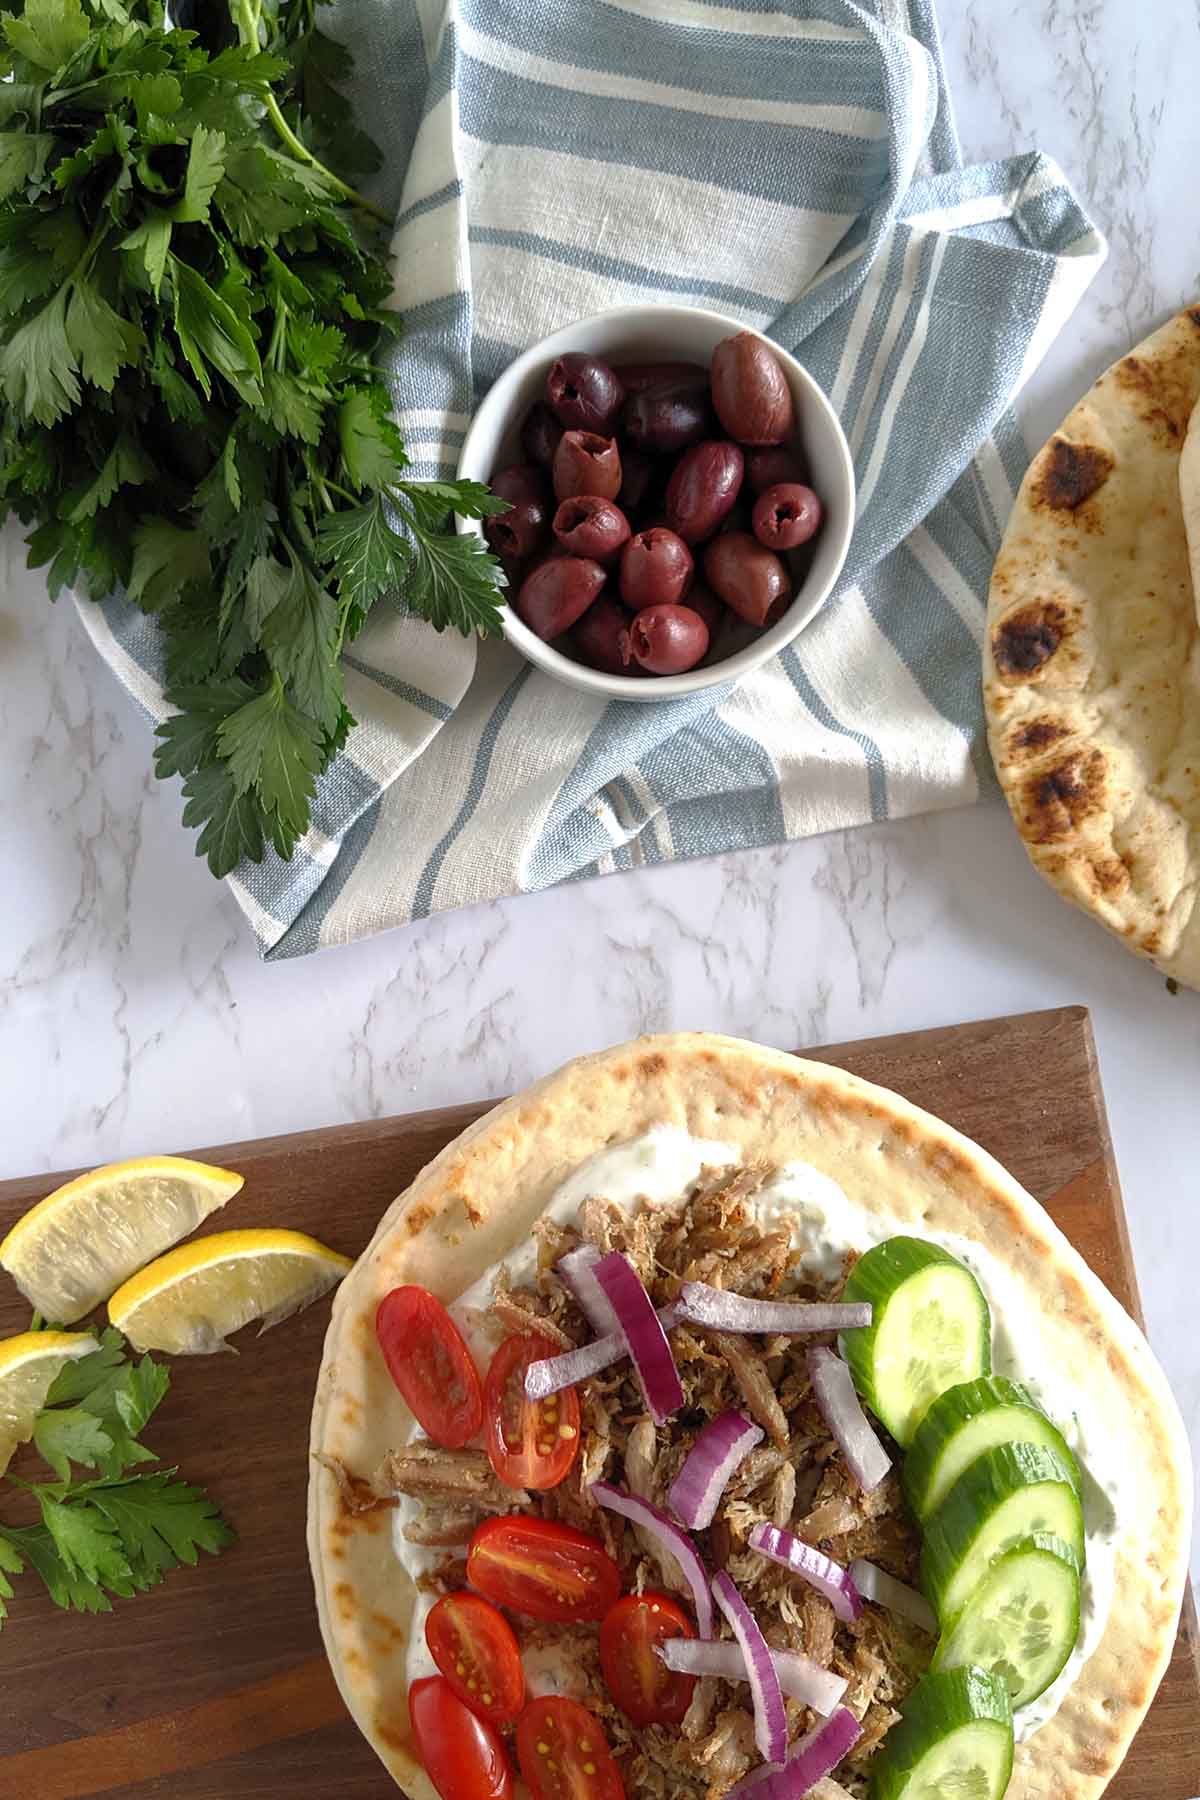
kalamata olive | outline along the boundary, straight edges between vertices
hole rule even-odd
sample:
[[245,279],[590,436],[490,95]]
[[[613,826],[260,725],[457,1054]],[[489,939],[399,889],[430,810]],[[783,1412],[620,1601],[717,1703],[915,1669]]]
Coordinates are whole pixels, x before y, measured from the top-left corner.
[[639,448],[658,454],[676,453],[712,434],[714,422],[707,391],[695,385],[665,384],[644,389],[628,397],[622,415],[622,427],[630,443]]
[[726,615],[724,605],[708,586],[700,580],[694,580],[686,595],[686,605],[702,618],[708,630],[710,643],[715,639],[718,631]]
[[805,543],[814,536],[821,523],[822,507],[820,499],[809,486],[793,483],[781,483],[768,488],[757,500],[753,510],[752,521],[753,532],[760,542],[773,550],[791,550]]
[[518,592],[515,604],[517,613],[535,634],[545,640],[551,640],[569,629],[579,619],[600,593],[606,578],[604,568],[591,559],[563,556],[547,558],[527,574]]
[[628,673],[627,632],[630,616],[620,604],[603,594],[585,612],[572,632],[572,641],[581,658],[591,667],[612,674]]
[[781,365],[763,338],[746,330],[720,342],[714,351],[712,362],[712,397],[717,414],[724,429],[738,442],[752,447],[783,443],[793,430],[794,412],[791,391]]
[[625,515],[615,503],[595,495],[578,495],[563,501],[554,515],[553,528],[555,536],[571,554],[607,562],[616,556],[631,535],[631,528]]
[[531,465],[512,465],[493,475],[490,486],[497,496],[510,502],[510,510],[485,519],[483,528],[489,544],[496,554],[509,559],[521,559],[533,553],[544,539],[549,518],[549,498],[546,480],[542,471]]
[[555,414],[566,428],[608,434],[614,427],[625,398],[625,390],[619,378],[607,364],[585,353],[567,353],[556,359],[547,376],[546,397]]
[[710,372],[704,365],[683,361],[616,363],[613,367],[628,394],[636,393],[648,388],[668,383],[684,383],[694,386],[707,386]]
[[732,533],[717,537],[707,548],[704,563],[705,578],[720,598],[743,619],[756,626],[764,626],[774,605],[790,593],[788,573],[781,559],[748,533]]
[[695,666],[708,651],[709,631],[702,617],[688,605],[658,604],[638,612],[624,635],[628,643],[629,652],[638,665],[652,674],[665,675],[683,672]]
[[694,571],[693,557],[687,546],[677,534],[663,527],[654,527],[633,535],[622,551],[620,570],[620,589],[623,600],[635,611],[645,607],[678,601],[686,593]]
[[539,401],[530,408],[522,425],[521,434],[522,449],[531,462],[541,465],[547,469],[552,467],[555,452],[562,435],[564,428],[549,406],[543,401]]
[[802,456],[798,451],[783,445],[779,445],[749,450],[746,456],[746,484],[756,496],[770,487],[782,483],[804,483],[807,479],[807,470]]
[[725,440],[711,440],[695,445],[686,451],[674,469],[667,488],[666,515],[670,528],[690,544],[702,542],[713,534],[737,499],[744,473],[744,456],[738,446]]
[[581,494],[594,494],[610,500],[615,499],[621,487],[622,475],[621,457],[615,440],[585,431],[569,430],[564,432],[556,451],[553,467],[554,493],[559,501]]
[[657,484],[661,468],[650,456],[637,449],[630,447],[622,450],[622,484],[617,499],[623,511],[630,517],[639,512]]

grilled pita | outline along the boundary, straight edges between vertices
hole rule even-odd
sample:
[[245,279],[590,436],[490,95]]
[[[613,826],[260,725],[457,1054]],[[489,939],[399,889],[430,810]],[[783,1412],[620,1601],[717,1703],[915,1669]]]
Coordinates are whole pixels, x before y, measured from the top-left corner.
[[1032,862],[1058,891],[1179,982],[1200,988],[1200,634],[1196,600],[1200,558],[1200,304],[1179,314],[1105,372],[1034,459],[1022,484],[993,572],[983,679],[991,750],[1000,781]]

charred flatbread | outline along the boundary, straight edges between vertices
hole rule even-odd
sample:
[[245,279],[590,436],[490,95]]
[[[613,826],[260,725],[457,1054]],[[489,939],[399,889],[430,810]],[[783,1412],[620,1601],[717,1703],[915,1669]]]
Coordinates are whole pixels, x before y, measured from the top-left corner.
[[1034,459],[1024,479],[996,562],[990,589],[984,668],[984,690],[994,766],[1031,860],[1056,889],[1165,972],[1191,987],[1200,987],[1200,655],[1196,582],[1200,553],[1200,431],[1193,422],[1200,393],[1200,304],[1184,310],[1105,372]]

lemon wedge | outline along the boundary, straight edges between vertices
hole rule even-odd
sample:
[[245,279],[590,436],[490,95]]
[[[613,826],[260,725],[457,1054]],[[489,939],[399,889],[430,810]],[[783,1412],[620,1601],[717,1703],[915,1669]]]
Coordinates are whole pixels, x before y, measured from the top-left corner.
[[108,1318],[139,1351],[153,1350],[173,1354],[204,1354],[227,1348],[226,1337],[252,1321],[260,1321],[264,1330],[303,1308],[332,1288],[352,1266],[352,1260],[331,1250],[305,1234],[282,1229],[228,1231],[207,1236],[168,1252],[133,1277],[111,1297]]
[[90,1333],[67,1333],[42,1330],[28,1332],[0,1341],[0,1475],[4,1472],[17,1446],[32,1438],[35,1419],[53,1382],[66,1364],[96,1351],[100,1345]]
[[7,1270],[30,1303],[44,1318],[66,1325],[86,1316],[137,1270],[184,1237],[242,1188],[244,1178],[233,1172],[183,1158],[156,1155],[109,1164],[73,1179],[38,1203],[15,1224],[0,1244],[0,1266]]

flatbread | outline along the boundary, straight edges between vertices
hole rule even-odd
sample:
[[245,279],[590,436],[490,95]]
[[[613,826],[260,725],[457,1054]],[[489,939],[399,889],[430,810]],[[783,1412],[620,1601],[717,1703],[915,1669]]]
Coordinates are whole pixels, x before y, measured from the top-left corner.
[[1200,988],[1200,631],[1180,491],[1181,475],[1190,492],[1193,569],[1200,563],[1200,450],[1195,429],[1183,469],[1180,453],[1200,394],[1200,304],[1180,313],[1107,371],[1034,459],[1022,484],[991,579],[984,661],[984,691],[992,756],[1030,859],[1052,885],[1172,977]]
[[1139,1531],[1118,1550],[1115,1598],[1106,1633],[1055,1717],[1017,1751],[1010,1800],[1095,1800],[1121,1762],[1171,1655],[1186,1576],[1192,1493],[1189,1450],[1175,1402],[1140,1331],[1032,1198],[981,1148],[893,1093],[831,1068],[730,1038],[683,1034],[644,1039],[576,1062],[498,1106],[443,1150],[386,1213],[373,1240],[337,1293],[315,1399],[309,1501],[309,1548],[325,1645],[346,1704],[394,1778],[413,1800],[437,1800],[413,1755],[406,1710],[405,1660],[415,1589],[391,1550],[391,1512],[349,1513],[324,1457],[339,1458],[357,1474],[368,1475],[406,1435],[410,1420],[377,1351],[372,1319],[381,1296],[400,1282],[420,1282],[449,1302],[525,1240],[557,1186],[590,1155],[663,1124],[738,1145],[744,1157],[776,1165],[802,1158],[832,1177],[859,1207],[894,1218],[898,1230],[959,1233],[990,1250],[1005,1263],[1027,1304],[1037,1308],[1055,1368],[1063,1380],[1111,1398],[1112,1457],[1129,1475]]
[[1200,618],[1200,403],[1193,410],[1180,459],[1179,480],[1181,507],[1187,541],[1193,598]]

